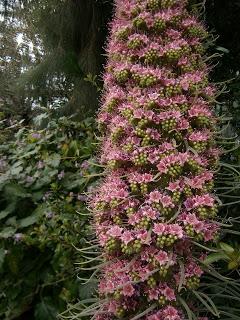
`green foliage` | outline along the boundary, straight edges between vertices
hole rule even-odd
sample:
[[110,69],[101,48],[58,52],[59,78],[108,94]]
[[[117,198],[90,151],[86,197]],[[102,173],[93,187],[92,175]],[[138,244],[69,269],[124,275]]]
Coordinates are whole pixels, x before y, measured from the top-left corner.
[[95,149],[94,123],[90,118],[78,124],[64,117],[57,120],[51,120],[45,129],[37,130],[22,126],[16,133],[14,138],[0,146],[1,159],[0,164],[0,193],[0,274],[1,278],[0,287],[0,319],[14,319],[29,312],[31,319],[41,320],[56,319],[56,315],[65,309],[66,303],[76,301],[81,295],[75,272],[75,263],[82,256],[77,253],[76,249],[85,246],[87,236],[91,234],[86,206],[86,192],[94,182],[96,167],[87,163]]

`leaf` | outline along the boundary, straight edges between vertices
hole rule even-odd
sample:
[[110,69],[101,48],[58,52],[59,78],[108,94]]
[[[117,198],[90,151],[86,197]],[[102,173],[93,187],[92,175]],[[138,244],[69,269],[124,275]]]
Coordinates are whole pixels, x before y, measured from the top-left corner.
[[59,166],[61,160],[61,156],[57,153],[54,153],[52,154],[45,160],[46,164],[47,164],[52,167],[55,168]]
[[229,260],[228,256],[224,253],[213,253],[209,255],[208,256],[204,261],[204,263],[208,265],[209,264],[214,263],[212,262],[216,262],[220,260],[227,260],[225,259]]
[[54,305],[54,303],[52,302],[50,297],[44,297],[41,302],[37,304],[35,310],[34,314],[34,318],[37,320],[55,320],[57,316],[58,312],[58,311]]
[[0,238],[2,238],[6,239],[11,237],[15,234],[16,230],[16,228],[11,227],[7,227],[3,229],[0,233]]
[[228,264],[228,269],[230,270],[237,269],[239,267],[239,263],[236,261],[230,261]]
[[228,253],[233,253],[234,252],[234,248],[227,244],[228,243],[220,242],[219,244],[222,250]]
[[20,172],[23,171],[23,167],[22,166],[19,166],[14,168],[10,168],[10,170],[9,170],[11,175],[16,175],[14,176],[19,175]]
[[0,220],[5,218],[15,210],[16,205],[13,201],[12,203],[8,205],[6,209],[0,212]]
[[81,300],[91,298],[93,294],[97,288],[97,282],[95,281],[90,281],[89,283],[82,285],[80,285],[79,290],[79,296]]
[[218,47],[217,45],[216,50],[220,51],[224,53],[228,53],[231,51],[229,49],[219,46]]
[[20,220],[18,220],[18,224],[19,228],[24,228],[29,226],[32,225],[38,221],[38,216],[32,215],[31,216],[24,218]]
[[10,183],[6,185],[4,189],[5,196],[8,198],[26,198],[32,196],[28,193],[27,193],[25,189],[19,185],[18,184]]
[[186,310],[188,318],[188,320],[192,320],[194,319],[194,315],[190,308],[189,307],[185,300],[182,299],[184,298],[179,297],[179,301],[182,305],[185,310]]
[[219,317],[219,312],[217,308],[211,298],[207,295],[201,292],[198,292],[194,290],[192,291],[194,294],[202,304],[206,307],[208,311],[214,315],[214,316]]
[[45,205],[41,205],[37,207],[30,216],[27,217],[17,221],[19,228],[24,228],[29,226],[37,222],[40,216],[41,216],[45,213],[45,209],[46,209]]

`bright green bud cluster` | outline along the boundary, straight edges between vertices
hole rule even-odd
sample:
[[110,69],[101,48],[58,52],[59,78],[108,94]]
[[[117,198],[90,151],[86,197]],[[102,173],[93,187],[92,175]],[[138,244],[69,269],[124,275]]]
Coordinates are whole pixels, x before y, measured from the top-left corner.
[[152,109],[157,108],[157,103],[155,101],[151,100],[149,100],[146,105],[147,110],[148,109]]
[[121,114],[126,118],[129,120],[132,120],[133,118],[133,114],[131,109],[125,109],[121,111]]
[[137,193],[139,191],[138,184],[136,182],[132,182],[130,185],[131,190],[133,193]]
[[156,241],[157,247],[161,248],[161,249],[165,247],[169,247],[173,245],[177,240],[178,239],[176,235],[161,235],[163,236],[158,236]]
[[169,8],[176,4],[177,0],[161,0],[161,7],[164,9]]
[[148,190],[148,186],[147,183],[141,183],[140,186],[140,190],[142,194],[147,194]]
[[154,23],[154,29],[156,32],[160,32],[164,30],[166,27],[166,22],[164,20],[160,19],[156,19]]
[[147,4],[147,8],[153,11],[155,11],[159,9],[161,4],[160,1],[161,0],[148,0]]
[[150,87],[156,84],[157,84],[158,80],[156,76],[149,74],[147,75],[145,75],[140,77],[139,86],[143,88]]
[[142,30],[146,30],[147,28],[147,27],[146,23],[144,19],[140,17],[136,17],[133,21],[133,26],[138,29]]
[[146,131],[137,126],[135,129],[135,134],[140,137],[144,137],[146,133],[144,132]]
[[124,317],[125,312],[124,308],[120,307],[118,307],[116,313],[116,317],[120,319]]
[[167,301],[165,296],[160,296],[158,300],[159,305],[162,306],[166,305]]
[[130,215],[134,214],[135,210],[134,208],[130,207],[126,209],[126,212],[128,216],[132,216]]
[[110,207],[112,208],[116,208],[119,204],[119,200],[115,199],[112,199],[110,203]]
[[208,35],[208,34],[204,29],[203,27],[194,25],[195,26],[190,26],[187,30],[188,35],[192,37],[206,38]]
[[157,283],[153,276],[152,276],[148,278],[147,283],[149,287],[154,288],[155,287]]
[[173,138],[178,142],[182,142],[183,140],[183,136],[181,132],[177,131],[176,131],[172,133]]
[[199,142],[195,141],[190,143],[191,147],[199,153],[200,153],[205,151],[207,146],[207,142],[197,141]]
[[200,280],[201,279],[197,276],[193,276],[189,278],[186,281],[186,288],[190,289],[191,290],[195,290],[199,288]]
[[163,131],[168,132],[176,128],[177,122],[175,119],[168,119],[164,120],[161,124],[161,127]]
[[130,73],[129,70],[125,69],[122,70],[115,73],[115,75],[116,79],[118,83],[122,84],[126,82],[127,82],[130,77]]
[[136,166],[143,166],[147,164],[148,164],[148,155],[146,153],[142,152],[140,153],[134,157],[133,161]]
[[149,122],[149,120],[147,119],[141,119],[138,123],[138,127],[141,128],[145,127]]
[[182,112],[186,112],[189,108],[189,105],[187,103],[183,103],[185,104],[180,105],[180,109]]
[[118,290],[116,290],[113,295],[114,299],[119,300],[121,299],[121,295],[122,296],[120,291]]
[[105,210],[107,206],[107,203],[103,201],[99,201],[96,205],[96,210]]
[[167,274],[168,274],[169,268],[168,266],[160,266],[159,270],[159,274],[161,278],[166,278]]
[[123,27],[125,28],[121,28],[120,31],[119,29],[116,35],[117,39],[122,40],[126,40],[128,38],[130,31],[131,30],[127,27]]
[[192,190],[190,186],[186,185],[183,190],[185,196],[187,197],[191,197],[193,195]]
[[142,44],[142,40],[138,39],[133,39],[135,40],[130,40],[127,45],[129,45],[127,46],[131,49],[135,49],[140,48]]
[[172,177],[174,178],[179,176],[182,172],[182,166],[178,164],[174,164],[176,165],[173,165],[168,169],[167,174]]
[[179,191],[174,191],[172,195],[172,199],[174,203],[179,203],[181,198],[181,192]]
[[178,94],[181,94],[181,87],[178,85],[170,85],[166,87],[165,90],[165,95],[168,97],[174,96]]
[[109,239],[106,244],[106,248],[109,253],[111,253],[115,251],[119,248],[119,243],[117,239],[111,238],[113,239]]
[[155,64],[157,63],[159,59],[158,52],[156,49],[150,49],[144,56],[144,62],[147,64]]
[[133,144],[132,143],[128,143],[124,145],[123,148],[124,151],[129,152],[133,151]]
[[172,50],[168,50],[166,53],[166,58],[170,60],[178,60],[182,55],[183,54],[181,49],[171,49]]
[[151,219],[147,217],[143,217],[141,221],[137,224],[137,227],[140,229],[148,229]]
[[210,121],[209,118],[203,115],[204,116],[200,116],[196,117],[195,121],[197,126],[201,127],[204,126],[208,127],[210,125]]
[[197,54],[198,53],[199,55],[203,55],[205,52],[206,51],[203,45],[199,43],[198,45],[197,43],[194,47],[194,48]]
[[163,216],[167,216],[167,217],[172,214],[173,210],[173,209],[169,207],[164,207],[166,208],[162,208],[161,213]]
[[109,113],[113,112],[118,103],[118,100],[113,98],[113,100],[112,98],[106,106],[106,108],[107,112],[111,112]]
[[127,255],[132,255],[133,253],[137,253],[141,251],[142,245],[140,240],[137,239],[133,241],[126,245],[127,244],[122,243],[121,246],[122,253],[126,254]]
[[115,169],[119,167],[119,161],[115,160],[110,160],[108,163],[108,167],[111,169]]
[[124,132],[123,128],[120,127],[116,129],[114,130],[116,131],[112,132],[111,137],[112,141],[115,142],[122,136]]
[[121,225],[122,223],[122,221],[119,215],[117,215],[113,217],[113,222],[118,225]]
[[141,145],[142,146],[144,147],[148,146],[151,140],[151,137],[147,135],[145,135],[142,140]]
[[195,232],[193,226],[189,224],[188,223],[185,227],[185,231],[188,236],[192,238],[195,236]]
[[217,205],[212,206],[214,207],[198,207],[197,211],[200,217],[204,219],[215,218],[218,212],[218,208]]
[[190,171],[198,173],[201,173],[203,169],[202,168],[194,159],[189,159],[187,162],[187,163],[189,167]]

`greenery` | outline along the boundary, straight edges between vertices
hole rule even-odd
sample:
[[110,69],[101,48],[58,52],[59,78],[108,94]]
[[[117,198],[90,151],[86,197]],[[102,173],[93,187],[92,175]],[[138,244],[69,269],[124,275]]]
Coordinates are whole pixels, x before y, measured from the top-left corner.
[[95,180],[90,177],[95,174],[95,167],[89,164],[90,160],[95,148],[94,125],[92,118],[78,123],[64,117],[57,120],[52,119],[44,130],[35,130],[30,127],[19,126],[14,138],[1,146],[0,151],[1,155],[0,200],[1,209],[0,214],[0,258],[1,276],[0,319],[14,319],[28,311],[27,315],[34,315],[34,319],[55,319],[57,313],[64,310],[67,302],[75,300],[86,292],[80,292],[74,269],[74,263],[78,261],[80,257],[76,249],[85,245],[85,238],[90,232],[84,194]]

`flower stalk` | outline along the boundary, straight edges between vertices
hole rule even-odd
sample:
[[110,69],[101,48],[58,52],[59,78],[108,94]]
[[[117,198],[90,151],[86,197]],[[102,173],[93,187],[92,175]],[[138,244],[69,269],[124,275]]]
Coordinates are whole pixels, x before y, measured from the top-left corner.
[[131,319],[162,320],[178,320],[186,318],[185,309],[180,302],[195,295],[189,293],[198,289],[203,271],[198,261],[206,258],[206,252],[203,248],[215,241],[219,231],[219,225],[215,221],[218,209],[218,202],[214,193],[214,172],[218,166],[219,151],[215,145],[216,119],[211,105],[217,91],[208,81],[209,68],[204,61],[206,57],[202,41],[208,36],[207,31],[194,15],[189,13],[187,0],[115,0],[116,11],[107,48],[108,60],[104,77],[104,87],[103,104],[98,117],[99,124],[104,132],[100,160],[101,165],[106,165],[106,176],[90,201],[94,216],[96,233],[105,258],[109,263],[103,268],[99,286],[99,295],[108,301],[95,316],[96,320]]

